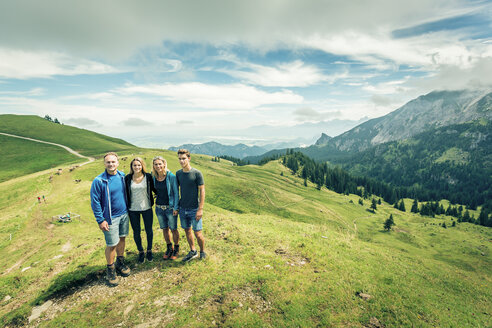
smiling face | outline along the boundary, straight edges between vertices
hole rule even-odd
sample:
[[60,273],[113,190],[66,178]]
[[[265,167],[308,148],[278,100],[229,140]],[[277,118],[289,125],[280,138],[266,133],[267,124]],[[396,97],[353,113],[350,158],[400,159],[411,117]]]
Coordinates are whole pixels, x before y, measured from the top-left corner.
[[133,172],[138,174],[142,172],[142,165],[138,160],[134,160],[131,165],[132,167]]
[[153,162],[153,166],[156,173],[157,172],[159,174],[163,174],[166,170],[166,164],[163,160],[159,159],[155,159]]
[[119,163],[118,158],[114,155],[108,155],[104,158],[104,162],[107,173],[111,175],[115,175],[116,174]]

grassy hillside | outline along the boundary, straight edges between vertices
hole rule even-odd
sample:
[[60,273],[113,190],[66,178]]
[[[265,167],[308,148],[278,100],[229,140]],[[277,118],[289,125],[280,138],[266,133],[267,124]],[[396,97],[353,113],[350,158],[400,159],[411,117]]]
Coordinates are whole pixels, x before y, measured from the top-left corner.
[[58,124],[49,121],[40,117],[31,115],[16,115],[6,114],[0,116],[0,132],[12,134],[62,144],[67,146],[84,155],[95,155],[104,153],[108,151],[120,151],[134,148],[134,146],[123,140],[110,137],[90,131],[70,126]]
[[[192,156],[192,165],[204,173],[207,195],[203,220],[209,259],[186,264],[159,260],[165,247],[156,219],[154,224],[156,260],[152,263],[136,264],[136,248],[131,237],[127,241],[127,256],[133,270],[131,276],[123,279],[118,287],[109,288],[101,281],[105,266],[103,237],[91,213],[88,194],[91,181],[104,168],[100,161],[69,171],[65,170],[50,183],[43,174],[26,176],[0,183],[0,266],[3,272],[0,276],[0,324],[9,326],[26,325],[35,305],[47,307],[40,317],[31,321],[31,326],[50,327],[70,326],[87,327],[117,326],[124,327],[157,327],[165,325],[179,327],[300,327],[326,326],[341,327],[413,327],[486,327],[491,325],[492,303],[492,258],[491,251],[492,229],[465,223],[445,229],[437,225],[444,222],[451,227],[450,217],[432,219],[398,211],[384,202],[374,214],[367,211],[370,204],[358,205],[358,197],[340,195],[324,189],[319,191],[313,186],[304,187],[303,181],[293,176],[278,161],[262,166],[232,166],[228,161],[212,162],[208,156]],[[80,219],[68,224],[53,222],[51,216],[69,211],[81,214]],[[397,224],[392,232],[383,232],[383,221],[392,213]],[[172,171],[179,169],[175,153],[163,151]],[[34,197],[39,194],[47,195],[47,204],[38,204]],[[141,154],[150,164],[155,152],[145,151]],[[182,253],[189,251],[180,228]],[[128,160],[122,160],[120,168],[128,171]],[[77,185],[73,179],[82,179]]]
[[17,138],[0,135],[0,157],[4,165],[0,171],[0,182],[24,175],[52,168],[62,163],[74,163],[83,161],[83,159],[72,154],[60,147]]

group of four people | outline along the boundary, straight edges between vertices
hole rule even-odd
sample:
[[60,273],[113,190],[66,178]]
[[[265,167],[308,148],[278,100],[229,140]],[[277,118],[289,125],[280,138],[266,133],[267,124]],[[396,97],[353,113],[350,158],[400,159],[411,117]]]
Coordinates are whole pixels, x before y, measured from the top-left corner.
[[[117,153],[111,152],[104,156],[105,171],[94,179],[91,188],[91,206],[99,227],[104,233],[106,244],[105,255],[107,263],[106,278],[109,285],[114,286],[118,284],[117,273],[124,277],[130,275],[130,269],[124,262],[125,239],[129,232],[129,222],[132,226],[134,239],[139,253],[137,261],[141,263],[153,260],[152,246],[153,242],[153,216],[152,207],[155,202],[155,211],[167,245],[167,250],[163,256],[165,260],[176,260],[179,254],[179,233],[177,229],[177,219],[179,214],[181,223],[191,250],[182,260],[186,262],[196,258],[205,259],[204,242],[202,231],[202,224],[203,208],[205,197],[205,187],[202,173],[190,165],[191,156],[189,151],[181,148],[178,152],[178,158],[182,169],[178,170],[175,175],[167,169],[167,161],[159,155],[153,159],[152,175],[147,172],[145,163],[140,157],[135,157],[130,164],[130,173],[126,175],[117,169],[119,164]],[[141,221],[142,216],[147,237],[147,248],[145,253],[142,245],[141,234]],[[195,249],[194,235],[200,248],[200,253]]]

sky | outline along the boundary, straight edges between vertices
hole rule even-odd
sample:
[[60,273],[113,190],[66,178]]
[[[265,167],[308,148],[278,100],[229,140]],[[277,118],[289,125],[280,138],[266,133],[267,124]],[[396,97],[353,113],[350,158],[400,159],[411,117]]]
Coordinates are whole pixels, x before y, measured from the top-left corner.
[[284,141],[313,142],[322,132],[335,136],[367,120],[385,115],[417,97],[435,90],[446,90],[488,88],[492,87],[492,1],[433,0],[393,1],[372,0],[290,1],[286,0],[130,1],[45,1],[0,0],[0,114],[49,115],[63,123],[121,138],[140,146],[165,148],[186,143],[201,143],[214,140],[226,144],[260,145]]

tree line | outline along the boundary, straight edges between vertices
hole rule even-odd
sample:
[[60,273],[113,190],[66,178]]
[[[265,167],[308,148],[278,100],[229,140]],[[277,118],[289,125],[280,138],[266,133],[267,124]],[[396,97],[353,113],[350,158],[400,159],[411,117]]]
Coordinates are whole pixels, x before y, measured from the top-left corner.
[[480,217],[476,219],[469,213],[468,209],[464,210],[462,206],[454,206],[450,204],[446,210],[437,200],[429,200],[418,207],[418,201],[421,200],[420,194],[426,192],[420,187],[397,187],[390,184],[366,177],[353,176],[349,173],[338,166],[333,168],[328,167],[327,163],[319,163],[300,152],[288,149],[285,155],[275,155],[261,160],[260,165],[272,160],[280,160],[282,164],[291,170],[293,174],[297,174],[304,179],[306,186],[308,180],[313,183],[320,189],[324,186],[329,189],[341,194],[356,194],[362,198],[366,199],[374,195],[383,198],[388,204],[395,204],[394,207],[402,211],[406,211],[403,198],[415,199],[410,212],[432,217],[436,215],[444,214],[455,217],[461,222],[470,222],[485,226],[492,227],[492,220],[490,208],[482,206]]

